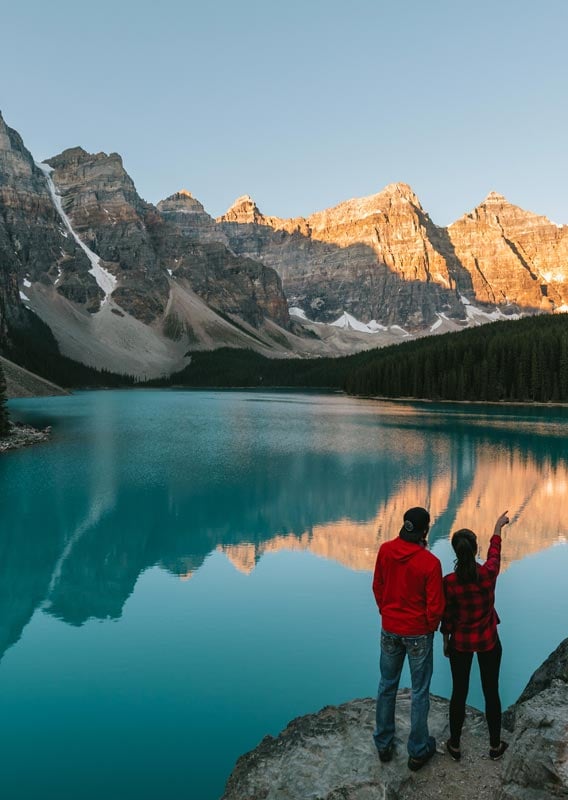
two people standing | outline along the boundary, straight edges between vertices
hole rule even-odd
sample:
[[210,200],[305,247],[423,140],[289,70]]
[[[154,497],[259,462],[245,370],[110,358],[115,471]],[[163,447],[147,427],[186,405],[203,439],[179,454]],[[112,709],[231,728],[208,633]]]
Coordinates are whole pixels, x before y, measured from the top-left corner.
[[501,714],[498,687],[501,647],[497,634],[498,619],[494,606],[495,583],[500,567],[500,531],[509,520],[505,513],[498,518],[490,544],[487,562],[482,566],[476,563],[477,540],[473,532],[464,528],[453,535],[452,544],[456,553],[455,571],[442,579],[440,561],[425,548],[431,517],[426,509],[416,507],[406,511],[398,537],[382,545],[378,552],[373,579],[373,591],[382,619],[380,669],[381,675],[377,699],[375,742],[380,760],[385,763],[391,760],[394,752],[395,713],[396,695],[405,658],[408,657],[412,683],[411,728],[408,743],[408,768],[416,772],[435,754],[436,744],[428,729],[429,691],[433,668],[433,636],[441,621],[444,638],[444,652],[450,659],[453,681],[452,698],[450,704],[450,738],[446,744],[449,754],[457,761],[461,756],[460,743],[473,653],[478,651],[490,738],[490,757],[496,759],[502,756],[507,746],[500,740]]

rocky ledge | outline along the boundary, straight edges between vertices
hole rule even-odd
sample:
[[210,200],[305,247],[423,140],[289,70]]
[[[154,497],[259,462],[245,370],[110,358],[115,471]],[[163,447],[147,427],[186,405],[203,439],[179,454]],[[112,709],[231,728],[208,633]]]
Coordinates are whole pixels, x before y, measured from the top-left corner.
[[50,426],[40,430],[27,425],[10,423],[10,433],[5,437],[0,437],[0,453],[47,441],[51,435],[51,428]]
[[399,694],[397,704],[397,737],[394,759],[388,764],[379,763],[372,739],[374,723],[374,700],[370,698],[354,700],[338,707],[326,707],[317,713],[293,720],[277,738],[266,736],[257,748],[239,759],[227,783],[223,800],[397,800],[448,798],[455,800],[548,800],[552,798],[568,798],[568,642],[567,638],[534,674],[517,702],[505,713],[504,720],[511,730],[503,733],[510,746],[502,761],[492,762],[489,758],[486,726],[483,713],[468,707],[462,740],[462,760],[456,764],[442,747],[448,736],[448,700],[431,696],[430,728],[438,743],[438,754],[418,773],[408,771],[406,748],[410,711],[410,691],[404,688]]

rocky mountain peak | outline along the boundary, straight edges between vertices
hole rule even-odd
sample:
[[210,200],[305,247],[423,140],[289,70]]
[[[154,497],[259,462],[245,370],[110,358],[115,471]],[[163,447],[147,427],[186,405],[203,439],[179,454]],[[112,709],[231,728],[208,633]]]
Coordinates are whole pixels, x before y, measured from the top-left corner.
[[55,168],[55,161],[58,164],[78,164],[92,157],[89,153],[80,146],[75,146],[77,147],[67,148],[59,154],[49,159],[44,160],[51,166]]
[[495,191],[490,191],[485,199],[481,205],[500,204],[504,204],[508,203],[507,199],[501,194]]
[[202,214],[211,219],[205,210],[203,205],[185,188],[160,201],[157,205],[158,212],[166,215],[170,213],[197,214]]
[[8,135],[8,128],[4,120],[0,110],[0,150],[6,150],[11,149],[11,144],[10,139]]
[[400,182],[395,182],[387,185],[379,194],[379,196],[395,197],[404,199],[421,208],[420,202],[412,189],[408,184]]
[[545,219],[540,217],[532,212],[525,210],[513,204],[503,195],[495,191],[491,191],[481,203],[477,205],[474,209],[449,226],[450,229],[464,219],[483,220],[486,224],[500,226],[506,221],[510,221],[514,219],[518,222],[522,220],[537,219]]
[[66,149],[59,154],[45,161],[55,169],[59,168],[72,167],[83,165],[97,165],[116,172],[124,172],[122,158],[119,153],[113,152],[109,154],[101,152],[94,154],[88,152],[81,147],[78,146]]
[[19,133],[15,130],[9,127],[5,122],[0,111],[0,153],[3,151],[11,151],[22,155],[25,159],[31,163],[33,160],[31,155],[25,147],[22,139]]
[[224,222],[253,223],[260,223],[264,221],[264,217],[255,202],[250,195],[246,194],[237,198],[225,214],[217,221]]

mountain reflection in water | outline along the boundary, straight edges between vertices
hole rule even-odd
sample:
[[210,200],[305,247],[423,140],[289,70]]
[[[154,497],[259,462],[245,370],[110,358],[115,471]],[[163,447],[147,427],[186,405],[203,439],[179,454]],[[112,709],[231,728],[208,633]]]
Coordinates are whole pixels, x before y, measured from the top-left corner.
[[99,392],[64,398],[12,402],[13,415],[26,420],[48,419],[55,424],[54,440],[49,445],[4,456],[0,462],[0,506],[3,510],[0,549],[0,655],[21,636],[22,631],[38,607],[73,626],[92,618],[118,619],[142,572],[155,564],[185,579],[197,571],[211,551],[220,550],[243,572],[250,572],[262,554],[286,549],[307,550],[355,570],[372,570],[378,544],[397,534],[404,509],[416,504],[430,508],[433,521],[430,537],[432,544],[464,526],[475,529],[484,552],[497,514],[508,508],[512,520],[505,549],[505,565],[567,538],[565,505],[568,483],[568,462],[563,442],[568,426],[566,410],[382,404],[333,396],[267,393]]

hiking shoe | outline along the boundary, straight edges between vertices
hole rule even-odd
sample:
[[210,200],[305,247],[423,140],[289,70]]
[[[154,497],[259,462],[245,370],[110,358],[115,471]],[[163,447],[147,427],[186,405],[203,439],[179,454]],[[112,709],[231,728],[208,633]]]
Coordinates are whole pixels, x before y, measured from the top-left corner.
[[461,758],[461,752],[460,748],[454,748],[451,744],[450,740],[446,740],[446,749],[449,754],[454,761],[458,762]]
[[431,759],[435,752],[435,748],[429,752],[425,755],[421,757],[414,757],[410,756],[408,760],[408,768],[412,771],[417,771],[427,764],[430,759]]
[[490,748],[489,752],[489,756],[491,760],[496,761],[500,759],[504,754],[508,747],[508,743],[501,741],[498,748]]
[[382,763],[386,763],[391,761],[393,757],[394,746],[392,742],[389,746],[381,750],[378,750],[378,754],[379,758]]

